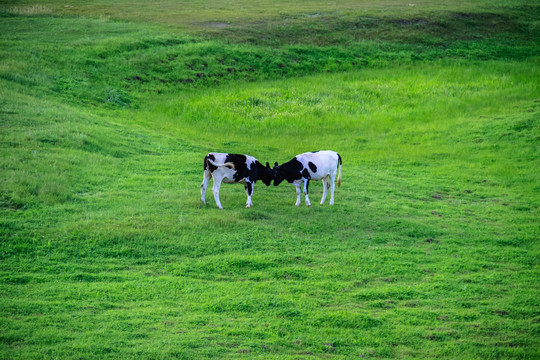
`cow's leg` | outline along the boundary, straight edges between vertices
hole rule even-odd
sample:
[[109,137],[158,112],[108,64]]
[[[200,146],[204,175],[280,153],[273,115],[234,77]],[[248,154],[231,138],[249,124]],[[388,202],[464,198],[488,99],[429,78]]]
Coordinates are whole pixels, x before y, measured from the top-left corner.
[[307,206],[310,207],[311,205],[310,200],[309,202],[308,191],[309,183],[310,179],[306,179],[305,177],[304,182],[304,187],[305,201]]
[[301,185],[301,183],[297,183],[299,184],[295,184],[296,188],[297,198],[297,202],[296,200],[295,206],[299,206],[300,204]]
[[329,186],[330,188],[329,178],[328,176],[322,179],[323,187],[323,193],[322,198],[320,203],[321,205],[324,204],[325,201],[327,196],[328,190]]
[[329,205],[333,205],[334,203],[334,199],[335,181],[335,174],[332,176],[331,174],[330,179],[330,201]]
[[253,184],[249,182],[248,181],[245,185],[247,196],[246,208],[249,208],[253,205],[252,200],[253,188]]
[[201,185],[201,201],[204,203],[202,204],[206,204],[205,195],[210,180],[212,176],[209,170],[207,169],[208,170],[204,170],[203,179],[203,181]]
[[219,192],[222,179],[218,177],[213,177],[214,182],[212,190],[213,190],[213,192],[217,207],[220,209],[223,209],[219,197]]

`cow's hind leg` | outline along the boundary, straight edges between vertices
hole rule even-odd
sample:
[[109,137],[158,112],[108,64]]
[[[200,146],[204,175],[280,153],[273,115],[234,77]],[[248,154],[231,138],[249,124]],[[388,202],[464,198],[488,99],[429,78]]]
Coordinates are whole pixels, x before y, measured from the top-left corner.
[[310,207],[311,205],[308,195],[308,191],[309,183],[310,179],[304,179],[304,187],[305,201],[307,206]]
[[213,192],[217,207],[220,209],[223,209],[219,197],[219,192],[222,179],[214,177],[213,180],[214,180],[213,189],[212,187]]
[[334,204],[334,200],[335,182],[335,174],[332,176],[331,174],[330,179],[330,200],[329,205],[333,205]]
[[203,181],[201,185],[201,200],[203,204],[206,204],[205,194],[211,178],[212,176],[209,170],[204,170],[203,179]]
[[328,190],[330,186],[329,179],[328,175],[327,177],[326,177],[322,179],[323,187],[323,193],[322,198],[320,203],[321,205],[324,204],[325,201],[327,196]]
[[249,182],[247,182],[245,186],[247,197],[246,208],[250,208],[253,205],[252,200],[253,188],[253,184]]

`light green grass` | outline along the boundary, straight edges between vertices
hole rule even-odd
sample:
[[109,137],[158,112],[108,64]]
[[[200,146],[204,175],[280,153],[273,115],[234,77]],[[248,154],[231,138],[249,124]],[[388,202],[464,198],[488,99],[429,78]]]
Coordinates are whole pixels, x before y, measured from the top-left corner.
[[[409,67],[267,83],[188,94],[140,106],[149,110],[117,110],[114,116],[96,115],[34,99],[41,116],[32,116],[24,104],[28,97],[11,98],[11,106],[42,122],[23,126],[11,123],[11,158],[3,157],[3,168],[13,168],[6,179],[23,179],[2,187],[13,190],[3,213],[3,323],[5,357],[185,357],[275,357],[330,356],[341,359],[359,355],[378,358],[392,357],[489,358],[534,357],[536,345],[538,227],[537,166],[538,93],[535,64],[492,64]],[[287,160],[293,153],[325,147],[340,151],[344,159],[343,186],[336,191],[336,206],[295,207],[293,186],[270,187],[256,185],[253,209],[245,210],[242,186],[222,186],[223,211],[199,203],[202,157],[207,151],[232,149],[257,155],[262,161]],[[332,93],[332,101],[320,101],[318,109],[302,105],[304,99]],[[275,99],[274,110],[257,109],[244,100],[248,95],[262,103]],[[354,103],[365,103],[366,114],[349,111]],[[286,114],[287,120],[268,126],[276,114]],[[311,116],[317,110],[323,122],[312,125]],[[322,191],[313,183],[312,198],[315,202]],[[226,103],[239,107],[230,112]],[[505,104],[492,100],[505,97]]]
[[[120,358],[199,359],[283,358],[287,359],[416,358],[467,359],[533,359],[539,357],[539,192],[540,68],[534,43],[523,42],[533,53],[492,54],[487,62],[463,46],[464,58],[440,51],[435,59],[396,57],[374,40],[365,66],[321,74],[320,68],[292,69],[284,79],[259,63],[254,83],[232,75],[219,86],[201,81],[194,87],[160,82],[173,74],[192,71],[182,63],[169,67],[165,57],[195,47],[193,58],[213,62],[212,50],[241,62],[250,60],[249,50],[261,55],[268,47],[200,39],[146,25],[65,16],[71,9],[43,2],[51,13],[35,8],[36,14],[13,10],[19,3],[8,3],[12,15],[2,17],[2,52],[0,72],[0,359],[116,359]],[[286,161],[299,152],[334,149],[343,157],[343,184],[336,191],[336,205],[319,206],[322,184],[310,184],[312,207],[294,207],[295,191],[291,185],[255,186],[252,209],[245,209],[245,191],[241,185],[222,185],[223,212],[217,209],[209,192],[206,207],[200,201],[202,161],[208,151],[229,151],[254,155],[264,162]],[[310,45],[315,62],[333,57],[326,49]],[[484,10],[477,4],[449,5],[449,12]],[[143,70],[156,75],[145,82],[131,79]],[[526,38],[526,32],[508,34],[507,39]],[[432,11],[445,10],[426,2]],[[160,17],[160,13],[148,12],[143,16]],[[333,53],[347,52],[340,44]],[[411,53],[415,44],[402,44]],[[530,16],[520,19],[531,26]]]

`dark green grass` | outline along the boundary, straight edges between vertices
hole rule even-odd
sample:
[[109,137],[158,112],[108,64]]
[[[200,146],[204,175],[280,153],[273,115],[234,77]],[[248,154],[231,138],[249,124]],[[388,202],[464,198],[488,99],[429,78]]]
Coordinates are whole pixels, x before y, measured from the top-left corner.
[[[205,80],[190,84],[168,81],[169,77],[192,76],[189,67],[165,61],[170,54],[209,63],[223,55],[244,63],[253,53],[273,57],[272,45],[240,45],[171,33],[153,26],[91,19],[52,17],[48,14],[15,17],[12,11],[3,19],[0,99],[0,359],[227,358],[365,358],[532,359],[539,357],[539,178],[539,68],[536,44],[524,42],[534,52],[513,51],[524,44],[516,41],[510,53],[476,57],[470,46],[487,46],[481,41],[454,43],[458,58],[439,52],[435,59],[395,57],[392,45],[414,54],[417,42],[399,44],[388,38],[368,45],[368,64],[352,71],[299,77],[295,75],[324,70],[320,65],[336,54],[354,51],[338,44],[332,49],[305,45],[319,65],[307,70],[292,70],[286,79],[248,83],[237,72],[227,71],[226,87],[217,87]],[[222,185],[221,198],[225,211],[218,211],[209,192],[206,207],[199,202],[203,155],[209,151],[227,151],[252,154],[262,161],[286,161],[299,152],[332,148],[343,156],[343,185],[336,190],[336,206],[320,205],[321,183],[310,184],[312,207],[294,207],[295,191],[289,184],[269,188],[257,183],[251,209],[245,209],[245,192],[241,185]],[[533,30],[530,16],[512,20],[507,41],[527,38],[515,25],[522,20]],[[277,77],[262,61],[255,61],[257,79]],[[214,64],[230,68],[232,60]],[[504,36],[497,29],[489,36]]]

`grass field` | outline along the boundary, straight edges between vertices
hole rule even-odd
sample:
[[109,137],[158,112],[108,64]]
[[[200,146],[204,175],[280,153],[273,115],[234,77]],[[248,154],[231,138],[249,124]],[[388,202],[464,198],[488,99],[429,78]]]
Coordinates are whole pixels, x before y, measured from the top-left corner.
[[[0,359],[356,359],[535,359],[540,357],[539,211],[540,201],[540,46],[539,3],[522,1],[339,1],[274,1],[106,2],[94,0],[82,3],[2,1],[0,9]],[[337,150],[343,158],[342,186],[336,189],[335,206],[319,205],[323,185],[310,184],[312,207],[295,207],[295,187],[255,185],[252,209],[246,209],[243,185],[222,185],[220,211],[208,192],[206,206],[200,200],[203,158],[210,151],[245,153],[264,161],[283,163],[302,151]]]

